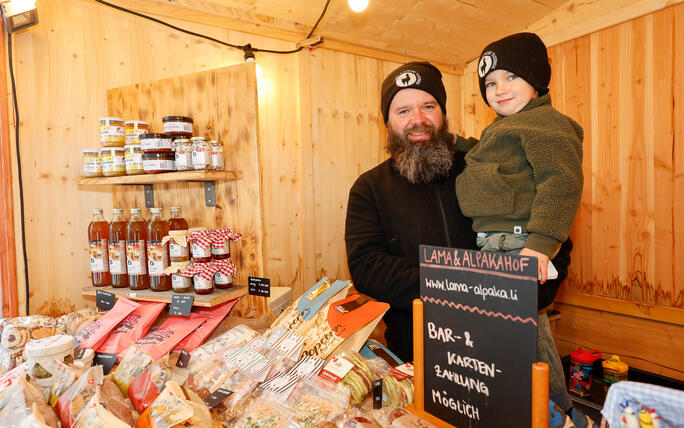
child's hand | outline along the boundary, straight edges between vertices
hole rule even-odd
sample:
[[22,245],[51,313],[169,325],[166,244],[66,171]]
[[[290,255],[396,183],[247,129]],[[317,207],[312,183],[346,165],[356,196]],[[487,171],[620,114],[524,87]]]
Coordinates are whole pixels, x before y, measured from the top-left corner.
[[534,257],[538,259],[538,276],[540,284],[546,283],[547,278],[547,270],[549,261],[549,257],[542,253],[536,251],[526,247],[520,251],[519,255],[522,256]]

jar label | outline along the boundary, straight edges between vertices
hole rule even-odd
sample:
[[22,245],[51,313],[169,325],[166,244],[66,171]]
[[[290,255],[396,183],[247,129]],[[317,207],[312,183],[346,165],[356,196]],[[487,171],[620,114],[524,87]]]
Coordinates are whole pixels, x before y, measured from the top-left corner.
[[149,150],[168,149],[173,149],[172,142],[170,138],[149,138],[141,140],[141,147],[143,151]]
[[194,148],[192,154],[192,161],[194,169],[205,169],[210,163],[209,153],[208,150],[202,149],[198,149],[200,150]]
[[101,138],[114,137],[123,137],[125,134],[125,130],[124,126],[119,126],[110,124],[108,125],[100,125],[100,134]]
[[131,275],[141,275],[147,273],[147,268],[145,247],[146,247],[144,240],[130,240],[126,242],[126,252],[128,273]]
[[212,169],[217,170],[223,170],[224,168],[224,164],[223,151],[216,151],[212,150],[211,157],[211,161]]
[[126,261],[126,246],[125,241],[109,241],[109,258],[110,272],[113,274],[127,274]]
[[177,149],[175,154],[176,170],[183,170],[192,169],[193,165],[192,164],[192,150]]
[[137,129],[133,128],[129,128],[127,129],[126,130],[126,144],[129,145],[135,145],[140,144],[139,136],[148,132],[147,131],[146,129],[137,128]]
[[118,172],[123,172],[125,169],[125,160],[124,156],[119,156],[108,154],[102,155],[102,169],[103,173]]
[[177,132],[192,133],[193,129],[193,124],[186,122],[182,122],[164,122],[163,127],[165,133],[172,132]]
[[189,255],[189,251],[187,246],[183,246],[176,243],[170,240],[169,245],[169,249],[170,257],[175,258],[186,257]]
[[143,170],[143,166],[142,153],[132,153],[127,152],[125,161],[126,165],[126,172],[129,173],[134,172],[138,172]]
[[90,240],[89,243],[90,269],[91,272],[105,272],[109,270],[108,258],[107,254],[108,240],[106,239],[101,239],[99,240]]
[[83,175],[89,175],[102,173],[101,163],[99,158],[87,158],[83,160]]
[[206,249],[201,247],[195,243],[193,242],[191,245],[191,250],[192,258],[194,259],[211,257],[211,252],[210,247],[206,248]]
[[215,283],[219,285],[223,285],[232,284],[232,276],[229,276],[224,274],[220,272],[217,272],[214,277]]
[[143,160],[143,169],[146,171],[174,171],[174,160],[166,160],[160,159],[162,160]]
[[212,279],[208,280],[208,281],[202,278],[198,275],[195,275],[193,278],[194,284],[194,288],[197,290],[211,289],[213,287],[213,283]]
[[147,246],[148,268],[150,275],[156,275],[154,276],[162,275],[169,264],[167,251],[165,246],[163,246],[161,240],[156,240],[154,241],[148,241]]
[[191,279],[188,277],[183,276],[178,274],[172,274],[172,288],[177,289],[186,289],[190,287],[191,285]]
[[228,254],[229,256],[230,252],[229,241],[226,241],[223,248],[219,248],[212,245],[211,252],[212,255],[223,255]]

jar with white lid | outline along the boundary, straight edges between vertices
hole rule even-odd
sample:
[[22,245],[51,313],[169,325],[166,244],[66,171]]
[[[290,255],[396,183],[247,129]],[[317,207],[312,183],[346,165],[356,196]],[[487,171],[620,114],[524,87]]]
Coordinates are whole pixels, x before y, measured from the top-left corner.
[[100,154],[99,150],[87,149],[82,151],[82,175],[87,178],[98,177],[102,177],[102,171]]
[[224,170],[224,156],[223,143],[219,141],[215,140],[210,140],[211,152],[211,169],[216,170]]
[[125,150],[121,147],[109,147],[101,150],[100,157],[101,157],[102,173],[105,177],[121,176],[126,174],[125,163]]
[[136,145],[140,144],[139,136],[149,132],[149,124],[144,121],[134,120],[130,120],[125,122],[125,141],[126,145]]
[[115,117],[103,117],[99,119],[100,139],[101,144],[105,147],[123,147],[125,144],[125,127],[123,119]]
[[173,145],[171,135],[164,133],[146,133],[139,136],[141,146],[143,153],[166,151],[173,151]]
[[127,175],[135,175],[144,173],[143,162],[143,152],[141,147],[138,143],[133,145],[128,145],[124,147],[125,155],[125,167]]
[[211,149],[208,143],[204,137],[192,137],[191,139],[193,146],[192,156],[193,168],[195,170],[204,170],[210,168],[211,164]]
[[182,138],[174,140],[175,165],[176,171],[184,171],[193,170],[192,154],[193,152],[193,145],[190,139]]
[[51,386],[54,381],[53,376],[58,366],[55,364],[54,359],[65,364],[71,365],[73,362],[73,353],[75,342],[74,337],[70,335],[57,335],[31,341],[27,343],[24,349],[24,355],[29,367],[27,371],[36,381],[41,389],[49,391]]

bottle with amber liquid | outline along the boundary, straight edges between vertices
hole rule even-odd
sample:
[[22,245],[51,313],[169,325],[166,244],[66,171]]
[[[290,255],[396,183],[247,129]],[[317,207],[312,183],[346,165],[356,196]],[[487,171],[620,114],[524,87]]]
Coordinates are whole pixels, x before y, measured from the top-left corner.
[[140,208],[131,208],[131,217],[126,226],[126,251],[129,285],[131,290],[140,290],[149,288],[149,277],[147,273],[147,260],[146,245],[148,238],[148,227],[147,223],[142,216]]
[[88,228],[89,250],[90,268],[93,286],[97,287],[102,286],[111,285],[111,277],[109,269],[108,244],[109,230],[109,223],[103,219],[103,209],[95,209],[92,211],[93,219]]
[[123,216],[123,209],[115,208],[112,211],[113,217],[109,227],[109,263],[112,285],[116,288],[121,288],[129,286],[127,270],[126,245],[126,221]]
[[[170,207],[171,213],[171,217],[169,220],[169,234],[174,235],[179,237],[183,236],[187,239],[188,222],[182,217],[181,207],[175,206]],[[185,262],[189,260],[189,244],[185,246],[180,245],[172,238],[169,243],[169,254],[171,263]]]
[[168,243],[162,245],[163,238],[168,235],[169,229],[169,224],[162,217],[162,208],[150,208],[151,216],[148,228],[147,255],[150,287],[153,291],[166,291],[172,288],[170,276],[164,274],[165,269],[169,267]]

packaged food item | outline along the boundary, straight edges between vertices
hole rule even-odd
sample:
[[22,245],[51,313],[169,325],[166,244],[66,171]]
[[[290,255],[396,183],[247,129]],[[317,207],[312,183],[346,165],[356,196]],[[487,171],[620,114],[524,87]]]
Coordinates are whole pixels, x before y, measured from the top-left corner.
[[217,260],[212,263],[217,270],[213,279],[216,288],[221,289],[226,289],[231,288],[233,284],[233,280],[237,273],[237,267],[233,263],[231,259],[224,260]]
[[147,133],[140,135],[140,145],[143,153],[156,152],[172,152],[173,148],[172,139],[170,135],[163,133]]
[[307,338],[303,354],[322,358],[326,358],[344,342],[348,340],[347,349],[358,351],[382,316],[389,308],[388,304],[364,299],[358,293],[347,298],[334,302],[330,306],[326,317],[320,312],[316,316],[316,322],[304,334]]
[[395,367],[404,363],[403,361],[390,350],[386,347],[378,342],[373,340],[368,340],[364,345],[360,351],[361,356],[367,359],[372,359],[379,358],[386,362],[389,367]]
[[117,326],[123,319],[140,306],[140,304],[120,296],[112,308],[105,315],[78,331],[74,337],[79,348],[84,348],[97,349],[106,338],[109,332]]
[[212,427],[211,415],[208,408],[194,392],[184,389],[176,381],[169,381],[165,389],[138,419],[135,426],[139,428],[148,427],[173,427],[186,425],[190,426],[207,427]]
[[[238,417],[252,404],[258,382],[249,376],[236,370],[229,378],[220,385],[221,388],[233,393],[222,402],[211,409],[211,413],[215,420],[221,421],[225,425],[230,426],[236,422]],[[215,392],[218,388],[210,392]]]
[[238,241],[242,238],[242,234],[233,231],[229,228],[219,228],[211,230],[211,254],[214,260],[230,259],[230,241]]
[[66,314],[60,317],[57,321],[58,324],[66,334],[73,335],[84,326],[89,324],[102,316],[106,312],[101,312],[97,307],[89,307]]
[[23,376],[17,379],[16,383],[0,392],[0,423],[2,426],[13,427],[32,426],[31,423],[37,421],[41,423],[38,427],[48,426],[54,428],[58,428],[59,424],[57,416],[52,408],[46,404],[44,395],[32,382]]
[[180,351],[184,349],[187,352],[192,352],[202,344],[207,337],[209,337],[219,324],[228,314],[234,305],[238,302],[239,298],[236,298],[211,308],[201,308],[195,309],[194,313],[201,315],[205,315],[208,317],[206,321],[200,325],[177,344],[174,350]]
[[138,144],[134,145],[126,145],[124,148],[125,158],[124,158],[126,173],[128,175],[136,175],[144,173],[143,160],[143,152],[141,146]]
[[143,413],[165,388],[167,382],[172,380],[182,384],[185,380],[185,376],[175,372],[171,364],[171,358],[167,355],[148,366],[144,371],[133,379],[128,388],[128,396],[136,411]]
[[384,428],[436,428],[436,426],[411,413],[404,408],[388,407],[383,407],[383,408],[373,411],[372,416],[378,425]]
[[339,383],[349,391],[351,404],[356,405],[360,404],[368,395],[371,392],[375,378],[363,357],[357,353],[351,352],[347,352],[333,358],[321,372],[319,376],[333,383]]
[[168,235],[162,239],[162,245],[169,244],[169,254],[171,263],[177,263],[186,262],[190,259],[189,255],[188,236],[188,230],[170,230]]
[[125,150],[121,147],[112,147],[108,148],[105,148],[101,150],[100,154],[103,176],[107,177],[116,176],[122,176],[126,174],[125,165]]
[[192,291],[192,279],[189,277],[181,275],[184,270],[189,267],[191,263],[188,261],[185,262],[173,263],[163,272],[171,277],[171,283],[174,293],[184,293]]
[[[372,418],[362,412],[357,408],[353,408],[340,411],[332,414],[328,417],[327,422],[330,424],[329,428],[381,428],[377,424],[373,422]],[[326,426],[323,424],[322,428]]]
[[194,263],[206,263],[211,261],[211,231],[206,227],[195,227],[188,230],[188,239],[190,243],[190,250]]
[[147,368],[153,361],[152,357],[148,354],[140,350],[138,346],[134,345],[126,350],[122,359],[118,366],[115,369],[112,378],[124,395],[128,395],[128,389],[131,382]]
[[24,362],[10,370],[0,377],[0,392],[18,383],[19,379],[26,378],[27,375],[28,363]]
[[155,330],[150,332],[136,343],[139,349],[151,356],[154,362],[171,351],[180,341],[208,319],[208,316],[195,313],[191,313],[189,317],[175,316],[170,316]]
[[198,373],[210,364],[213,360],[222,358],[231,350],[237,349],[242,346],[250,340],[257,336],[257,332],[250,328],[242,324],[234,327],[228,331],[212,339],[203,345],[191,352],[191,357],[187,369],[190,374]]
[[193,169],[196,170],[201,170],[210,169],[211,165],[211,149],[208,143],[204,137],[192,137],[191,139],[193,147],[192,155]]
[[92,210],[93,218],[88,227],[89,255],[91,277],[93,286],[103,286],[111,284],[111,277],[109,269],[108,246],[109,223],[102,216],[103,210],[101,208]]
[[129,120],[124,123],[125,129],[125,141],[127,145],[140,145],[140,135],[144,134],[149,132],[149,125],[146,121],[133,120]]
[[73,360],[74,338],[69,335],[58,335],[32,341],[27,344],[24,351],[26,360],[28,364],[28,374],[35,379],[37,383],[45,393],[47,397],[54,381],[58,370],[62,368],[65,364],[72,364]]
[[200,294],[208,294],[212,293],[214,289],[213,284],[213,280],[214,276],[220,267],[210,262],[208,263],[194,263],[184,269],[181,273],[182,276],[191,277],[193,278],[193,285],[195,293]]
[[224,156],[223,143],[215,140],[210,140],[211,152],[211,169],[216,170],[224,170]]
[[152,174],[156,173],[171,172],[175,171],[175,157],[173,151],[163,152],[157,151],[159,152],[151,152],[143,153],[143,172]]
[[84,375],[79,378],[61,395],[56,404],[55,409],[62,423],[62,426],[71,427],[78,416],[86,404],[95,393],[97,388],[103,381],[103,373],[102,366],[97,365],[90,368]]
[[92,349],[86,349],[81,352],[76,353],[74,363],[72,367],[78,374],[80,376],[91,366],[94,359],[95,353]]
[[117,208],[112,208],[113,217],[109,229],[109,241],[108,246],[109,264],[112,281],[112,285],[116,288],[121,288],[128,287],[128,282],[126,254],[126,224],[127,222],[123,216],[123,209]]
[[394,376],[388,374],[381,376],[383,383],[382,389],[383,393],[383,407],[405,407],[412,403],[414,398],[413,378],[407,378],[399,380]]
[[140,306],[123,319],[111,332],[104,343],[97,349],[97,352],[113,354],[118,354],[120,360],[128,348],[139,340],[147,333],[149,329],[166,305],[165,303],[157,302],[138,302]]
[[286,400],[290,395],[296,386],[302,381],[306,379],[317,375],[323,366],[325,361],[313,357],[303,356],[299,360],[288,372],[274,377],[268,381],[260,385],[261,389],[270,393],[279,399]]
[[253,403],[246,411],[244,415],[235,423],[235,428],[252,428],[259,427],[282,428],[295,428],[299,426],[294,420],[294,413],[285,406],[279,404],[266,398],[260,398]]
[[314,316],[319,312],[327,314],[330,303],[341,299],[345,297],[348,289],[351,287],[350,281],[340,281],[325,277],[308,290],[273,322],[271,331],[278,328],[287,329],[299,334],[309,329],[312,324],[315,323]]
[[100,139],[101,144],[105,147],[123,147],[125,144],[125,127],[123,119],[114,117],[103,117],[99,119]]
[[177,171],[186,171],[193,170],[192,156],[193,150],[193,145],[190,139],[182,138],[174,140],[175,167]]
[[93,149],[87,149],[82,151],[82,176],[87,178],[100,177],[103,175],[99,150]]
[[49,391],[49,395],[48,402],[51,406],[55,406],[60,396],[75,382],[79,375],[79,372],[71,368],[69,365],[61,363],[53,359],[56,369],[50,370],[53,374]]
[[168,222],[162,218],[162,208],[150,208],[151,216],[148,226],[147,257],[148,263],[148,269],[150,284],[150,289],[154,291],[166,291],[171,289],[171,278],[164,272],[169,266],[168,246],[163,243],[163,238],[167,236],[169,232]]
[[25,345],[30,341],[64,333],[64,327],[59,324],[57,320],[51,317],[32,315],[33,316],[9,318],[0,321],[0,329],[2,332],[0,336],[0,374],[1,374],[13,369],[24,362],[23,354]]
[[174,136],[191,137],[193,132],[193,119],[189,117],[183,116],[164,116],[163,119],[163,127],[164,133]]
[[129,426],[135,425],[135,419],[133,413],[129,404],[127,403],[126,398],[115,383],[111,379],[111,375],[104,378],[102,383],[97,390],[98,399],[106,409]]
[[99,394],[95,394],[90,399],[83,409],[74,423],[73,428],[88,428],[92,427],[109,428],[130,428],[131,425],[126,423],[118,418],[112,413],[106,409],[99,398]]
[[323,424],[330,414],[342,411],[347,408],[349,401],[349,397],[334,390],[330,390],[320,387],[314,381],[304,381],[293,395],[291,402],[291,407],[296,414],[295,419],[300,426],[306,428],[316,428]]
[[149,277],[147,273],[147,258],[146,245],[148,238],[148,225],[142,216],[140,208],[131,208],[131,217],[127,223],[126,234],[127,238],[126,249],[126,253],[129,285],[132,290],[139,290],[149,288]]

